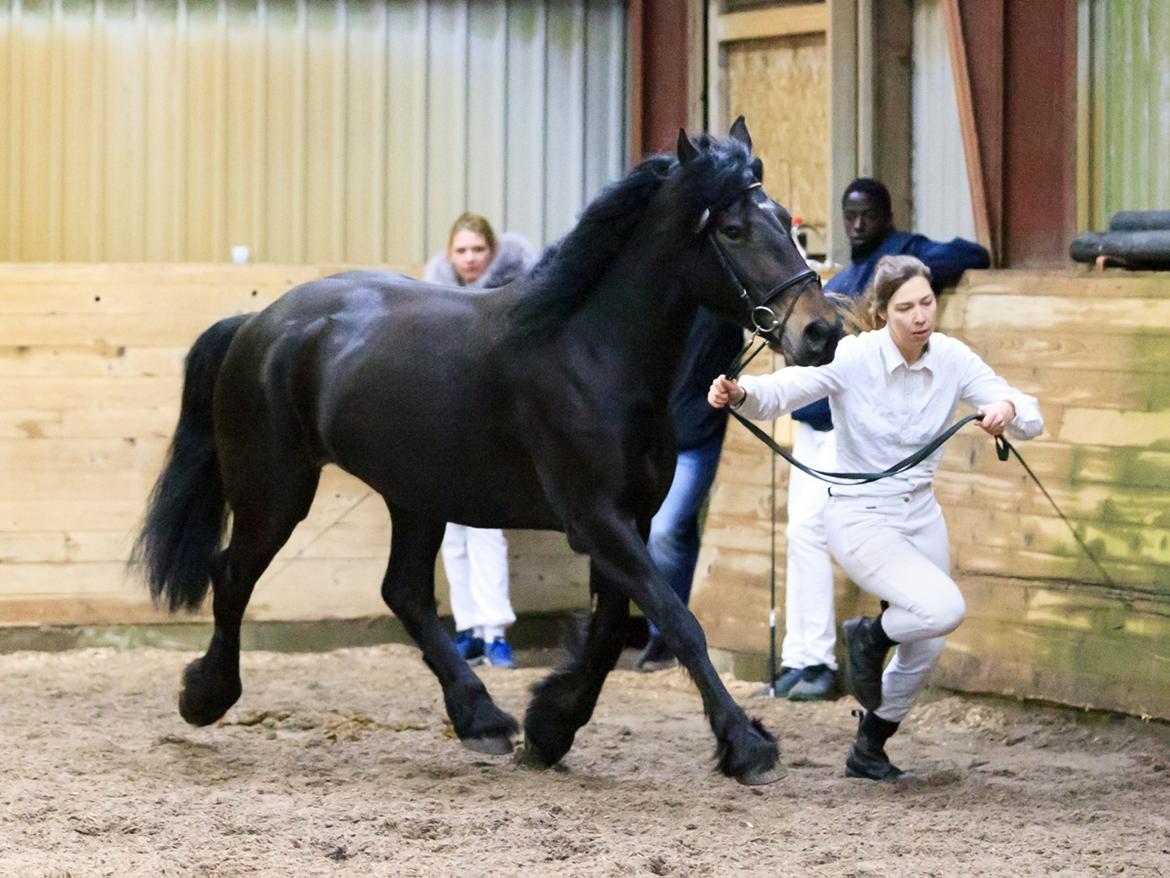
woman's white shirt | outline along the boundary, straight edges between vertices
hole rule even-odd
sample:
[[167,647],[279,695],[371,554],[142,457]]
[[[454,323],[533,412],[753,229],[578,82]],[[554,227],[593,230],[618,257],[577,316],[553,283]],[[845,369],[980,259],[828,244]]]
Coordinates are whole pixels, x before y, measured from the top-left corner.
[[[765,376],[742,376],[738,383],[748,394],[736,411],[757,421],[774,418],[827,396],[837,437],[837,471],[880,472],[918,450],[952,422],[960,400],[976,407],[1005,400],[1011,401],[1017,413],[1005,430],[1012,438],[1029,439],[1041,434],[1044,424],[1036,399],[1011,387],[961,341],[935,332],[920,359],[908,365],[886,328],[842,339],[832,362],[820,367],[787,367]],[[903,474],[866,485],[832,489],[832,494],[896,495],[929,485],[943,455],[941,448],[922,463]]]

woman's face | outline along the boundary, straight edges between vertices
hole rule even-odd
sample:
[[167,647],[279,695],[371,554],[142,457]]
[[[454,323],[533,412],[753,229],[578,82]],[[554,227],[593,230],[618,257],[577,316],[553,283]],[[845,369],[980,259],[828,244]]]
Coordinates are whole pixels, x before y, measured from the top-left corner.
[[462,228],[452,238],[449,250],[449,258],[461,280],[466,284],[474,283],[487,270],[492,258],[492,254],[484,235]]
[[901,285],[890,298],[885,315],[891,336],[904,356],[910,353],[916,358],[922,351],[934,330],[937,310],[936,296],[927,279],[921,276],[912,278]]

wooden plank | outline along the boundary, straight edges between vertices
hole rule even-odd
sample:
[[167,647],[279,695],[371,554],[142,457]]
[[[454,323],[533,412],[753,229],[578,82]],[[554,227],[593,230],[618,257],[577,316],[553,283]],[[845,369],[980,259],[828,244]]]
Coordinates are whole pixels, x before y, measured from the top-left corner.
[[[104,343],[96,343],[88,346],[34,345],[12,345],[0,347],[0,377],[93,377],[181,375],[188,346],[154,347],[129,347]],[[5,407],[12,405],[12,401],[4,400],[0,404]],[[25,400],[21,404],[28,405],[33,401]]]
[[[0,626],[59,625],[94,625],[128,623],[147,624],[158,624],[174,620],[171,616],[155,608],[140,596],[132,598],[122,594],[71,595],[63,596],[11,596],[0,594]],[[208,616],[182,616],[181,621],[197,621]]]
[[991,234],[987,196],[973,102],[970,74],[961,18],[957,0],[943,0],[943,4],[955,93],[975,224],[977,241],[990,251],[993,265],[997,260],[995,244]]
[[0,377],[0,400],[11,400],[20,405],[27,405],[28,401],[35,400],[38,407],[52,410],[84,408],[139,408],[152,402],[161,405],[171,405],[181,397],[181,375],[162,376],[138,376],[83,378],[25,376],[11,377]]
[[839,193],[844,191],[849,182],[860,175],[861,158],[858,153],[858,84],[863,76],[868,79],[873,75],[871,71],[859,72],[857,63],[858,27],[857,0],[837,0],[826,5],[829,16],[827,42],[829,53],[829,92],[828,97],[830,126],[827,133],[829,142],[829,215],[827,225],[827,251],[829,260],[844,264],[849,263],[849,247],[847,238],[843,233],[843,215]]
[[[1038,477],[1046,483],[1089,484],[1117,484],[1129,487],[1170,487],[1170,453],[1141,446],[1082,445],[1041,440],[1019,444],[1018,450]],[[1001,462],[996,458],[992,443],[981,434],[955,436],[943,458],[943,467],[949,470],[988,473],[998,476],[1022,472],[1015,460]]]
[[136,468],[157,469],[165,453],[169,439],[148,438],[138,439],[97,439],[48,438],[35,441],[20,439],[0,439],[0,470],[20,475],[43,470],[62,473],[77,470],[125,472]]
[[1128,375],[1161,375],[1170,370],[1170,347],[1158,336],[1101,335],[1088,326],[1077,332],[1046,332],[1027,327],[1001,328],[983,330],[962,329],[962,340],[987,361],[994,361],[998,371],[1014,367],[1064,370],[1077,373],[1107,372]]
[[[983,544],[979,545],[955,544],[952,548],[952,565],[957,576],[980,574],[992,576],[1013,576],[1045,582],[1102,584],[1100,574],[1083,554],[1052,555],[1037,551]],[[1165,565],[1109,561],[1106,566],[1111,578],[1128,591],[1135,590],[1143,596],[1165,593],[1170,587],[1170,572]]]
[[154,319],[180,313],[201,315],[210,322],[226,314],[258,311],[275,301],[290,288],[282,283],[261,284],[238,281],[229,285],[168,285],[165,313],[159,313],[159,284],[139,286],[123,285],[98,286],[94,285],[46,284],[22,291],[0,287],[0,314],[8,315],[73,314],[116,314],[155,315]]
[[53,438],[92,439],[170,439],[175,429],[179,412],[177,396],[173,405],[147,408],[50,410],[38,409],[0,410],[0,440],[16,438],[29,439]]
[[83,522],[95,527],[112,530],[129,530],[139,522],[143,511],[143,497],[118,497],[100,496],[87,499],[74,496],[67,504],[58,500],[39,497],[16,500],[6,491],[0,497],[0,532],[29,532],[67,529],[70,522]]
[[128,559],[134,536],[129,530],[110,531],[25,531],[18,533],[0,532],[0,564],[46,563],[55,564],[101,562],[124,562]]
[[1087,301],[1070,297],[1012,295],[1006,294],[999,296],[972,296],[967,304],[963,325],[964,329],[1015,328],[1024,325],[1047,331],[1083,332],[1086,326],[1092,326],[1096,332],[1104,334],[1132,334],[1162,336],[1170,322],[1170,299],[1122,298]]
[[807,4],[754,10],[722,14],[715,17],[715,39],[722,43],[827,32],[829,17],[827,3],[807,3]]
[[[995,370],[1014,387],[1039,399],[1043,410],[1047,411],[1056,406],[1066,409],[1088,406],[1094,409],[1121,410],[1135,410],[1142,412],[1170,410],[1170,375],[1147,373],[1138,381],[1131,372],[1087,370],[1052,370],[1037,366],[1028,367],[1000,366]],[[1139,432],[1120,437],[1131,440],[1135,436],[1145,437],[1147,433]]]
[[241,266],[220,262],[143,263],[125,262],[84,262],[68,263],[36,262],[6,263],[0,266],[0,287],[16,289],[39,284],[57,285],[70,284],[97,286],[145,286],[155,282],[161,291],[173,284],[202,284],[210,286],[233,285],[241,282],[269,286],[284,284],[288,288],[315,279],[348,270],[371,270],[402,273],[417,277],[421,275],[423,264],[415,259],[365,265],[340,263],[306,264],[302,263],[256,262]]
[[[1031,270],[994,269],[966,271],[956,291],[961,294],[981,297],[1007,295],[1024,295],[1043,298],[1050,296],[1079,299],[1102,299],[1165,298],[1170,287],[1170,280],[1164,272],[1130,272],[1121,270],[1093,271],[1082,269],[1044,271]],[[1093,331],[1092,323],[1086,323],[1080,328],[1084,331]]]
[[[1045,484],[1046,489],[1071,521],[1111,521],[1125,524],[1170,528],[1170,505],[1164,488],[1130,487],[1113,484],[1097,484],[1074,486],[1059,484]],[[934,481],[935,493],[945,510],[960,506],[973,509],[1010,510],[1031,514],[1055,516],[1052,506],[1037,486],[1021,471],[1014,470],[1000,478],[981,473],[968,473],[940,470]]]
[[6,478],[4,499],[23,502],[40,499],[71,503],[75,500],[95,500],[104,497],[120,498],[131,497],[145,497],[155,478],[155,470],[119,472],[115,470],[97,471],[86,469],[66,470],[38,469],[22,475],[19,480]]
[[1134,441],[1134,437],[1141,437],[1144,445],[1165,444],[1170,442],[1170,409],[1151,412],[1119,411],[1099,408],[1070,408],[1065,411],[1055,435],[1062,441],[1077,444],[1093,444],[1109,446],[1130,446]]
[[218,319],[238,313],[249,313],[250,308],[241,307],[229,313],[177,313],[146,319],[140,314],[19,314],[6,316],[0,322],[0,346],[102,346],[116,348],[120,346],[179,346],[188,348],[202,332]]
[[[1055,515],[1036,515],[1003,510],[974,509],[960,506],[948,508],[946,515],[951,526],[951,546],[997,547],[1007,549],[1029,550],[1053,556],[1080,557],[1081,551],[1065,524]],[[1170,566],[1170,538],[1163,526],[1148,527],[1118,523],[1081,521],[1074,524],[1094,553],[1107,567],[1114,561],[1133,564]]]

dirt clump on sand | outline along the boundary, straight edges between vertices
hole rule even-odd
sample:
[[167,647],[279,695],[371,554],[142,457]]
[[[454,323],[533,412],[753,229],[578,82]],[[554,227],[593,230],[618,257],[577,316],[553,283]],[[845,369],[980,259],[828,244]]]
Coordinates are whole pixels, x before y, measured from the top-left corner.
[[[681,670],[645,675],[619,670],[609,677],[594,717],[560,767],[540,772],[460,747],[447,722],[438,685],[413,648],[395,645],[312,654],[244,653],[244,696],[220,724],[197,730],[183,723],[174,704],[179,677],[191,654],[151,649],[1,655],[0,876],[75,878],[94,876],[461,876],[990,875],[1170,875],[1170,726],[1135,719],[933,692],[890,744],[891,759],[916,773],[903,789],[844,778],[843,761],[855,729],[850,700],[807,705],[753,698],[754,684],[728,680],[734,696],[779,736],[788,777],[768,787],[745,788],[712,772],[714,744],[695,689]],[[532,686],[548,669],[480,671],[498,704],[521,719]]]

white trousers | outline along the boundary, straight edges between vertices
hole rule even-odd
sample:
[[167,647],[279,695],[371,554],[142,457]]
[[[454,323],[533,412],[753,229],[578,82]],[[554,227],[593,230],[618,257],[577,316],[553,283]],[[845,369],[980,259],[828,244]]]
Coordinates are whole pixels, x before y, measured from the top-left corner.
[[834,557],[859,588],[891,604],[882,617],[882,628],[898,645],[882,677],[882,703],[876,712],[883,719],[899,722],[905,717],[944,648],[944,635],[954,630],[964,618],[965,602],[955,582],[950,578],[949,535],[939,506],[929,485],[911,493],[888,497],[830,496],[825,514],[828,543]]
[[[781,657],[783,667],[797,668],[824,665],[836,670],[833,576],[825,531],[824,512],[828,498],[827,485],[793,467],[790,471],[787,506],[787,546],[785,628]],[[836,460],[834,431],[817,431],[806,423],[794,421],[793,455],[803,463],[818,469],[834,469]]]
[[498,529],[483,529],[448,523],[441,548],[444,567],[450,587],[450,597],[456,630],[460,631],[477,628],[489,628],[500,629],[515,622],[516,618],[509,600],[509,584],[507,544],[502,531]]

